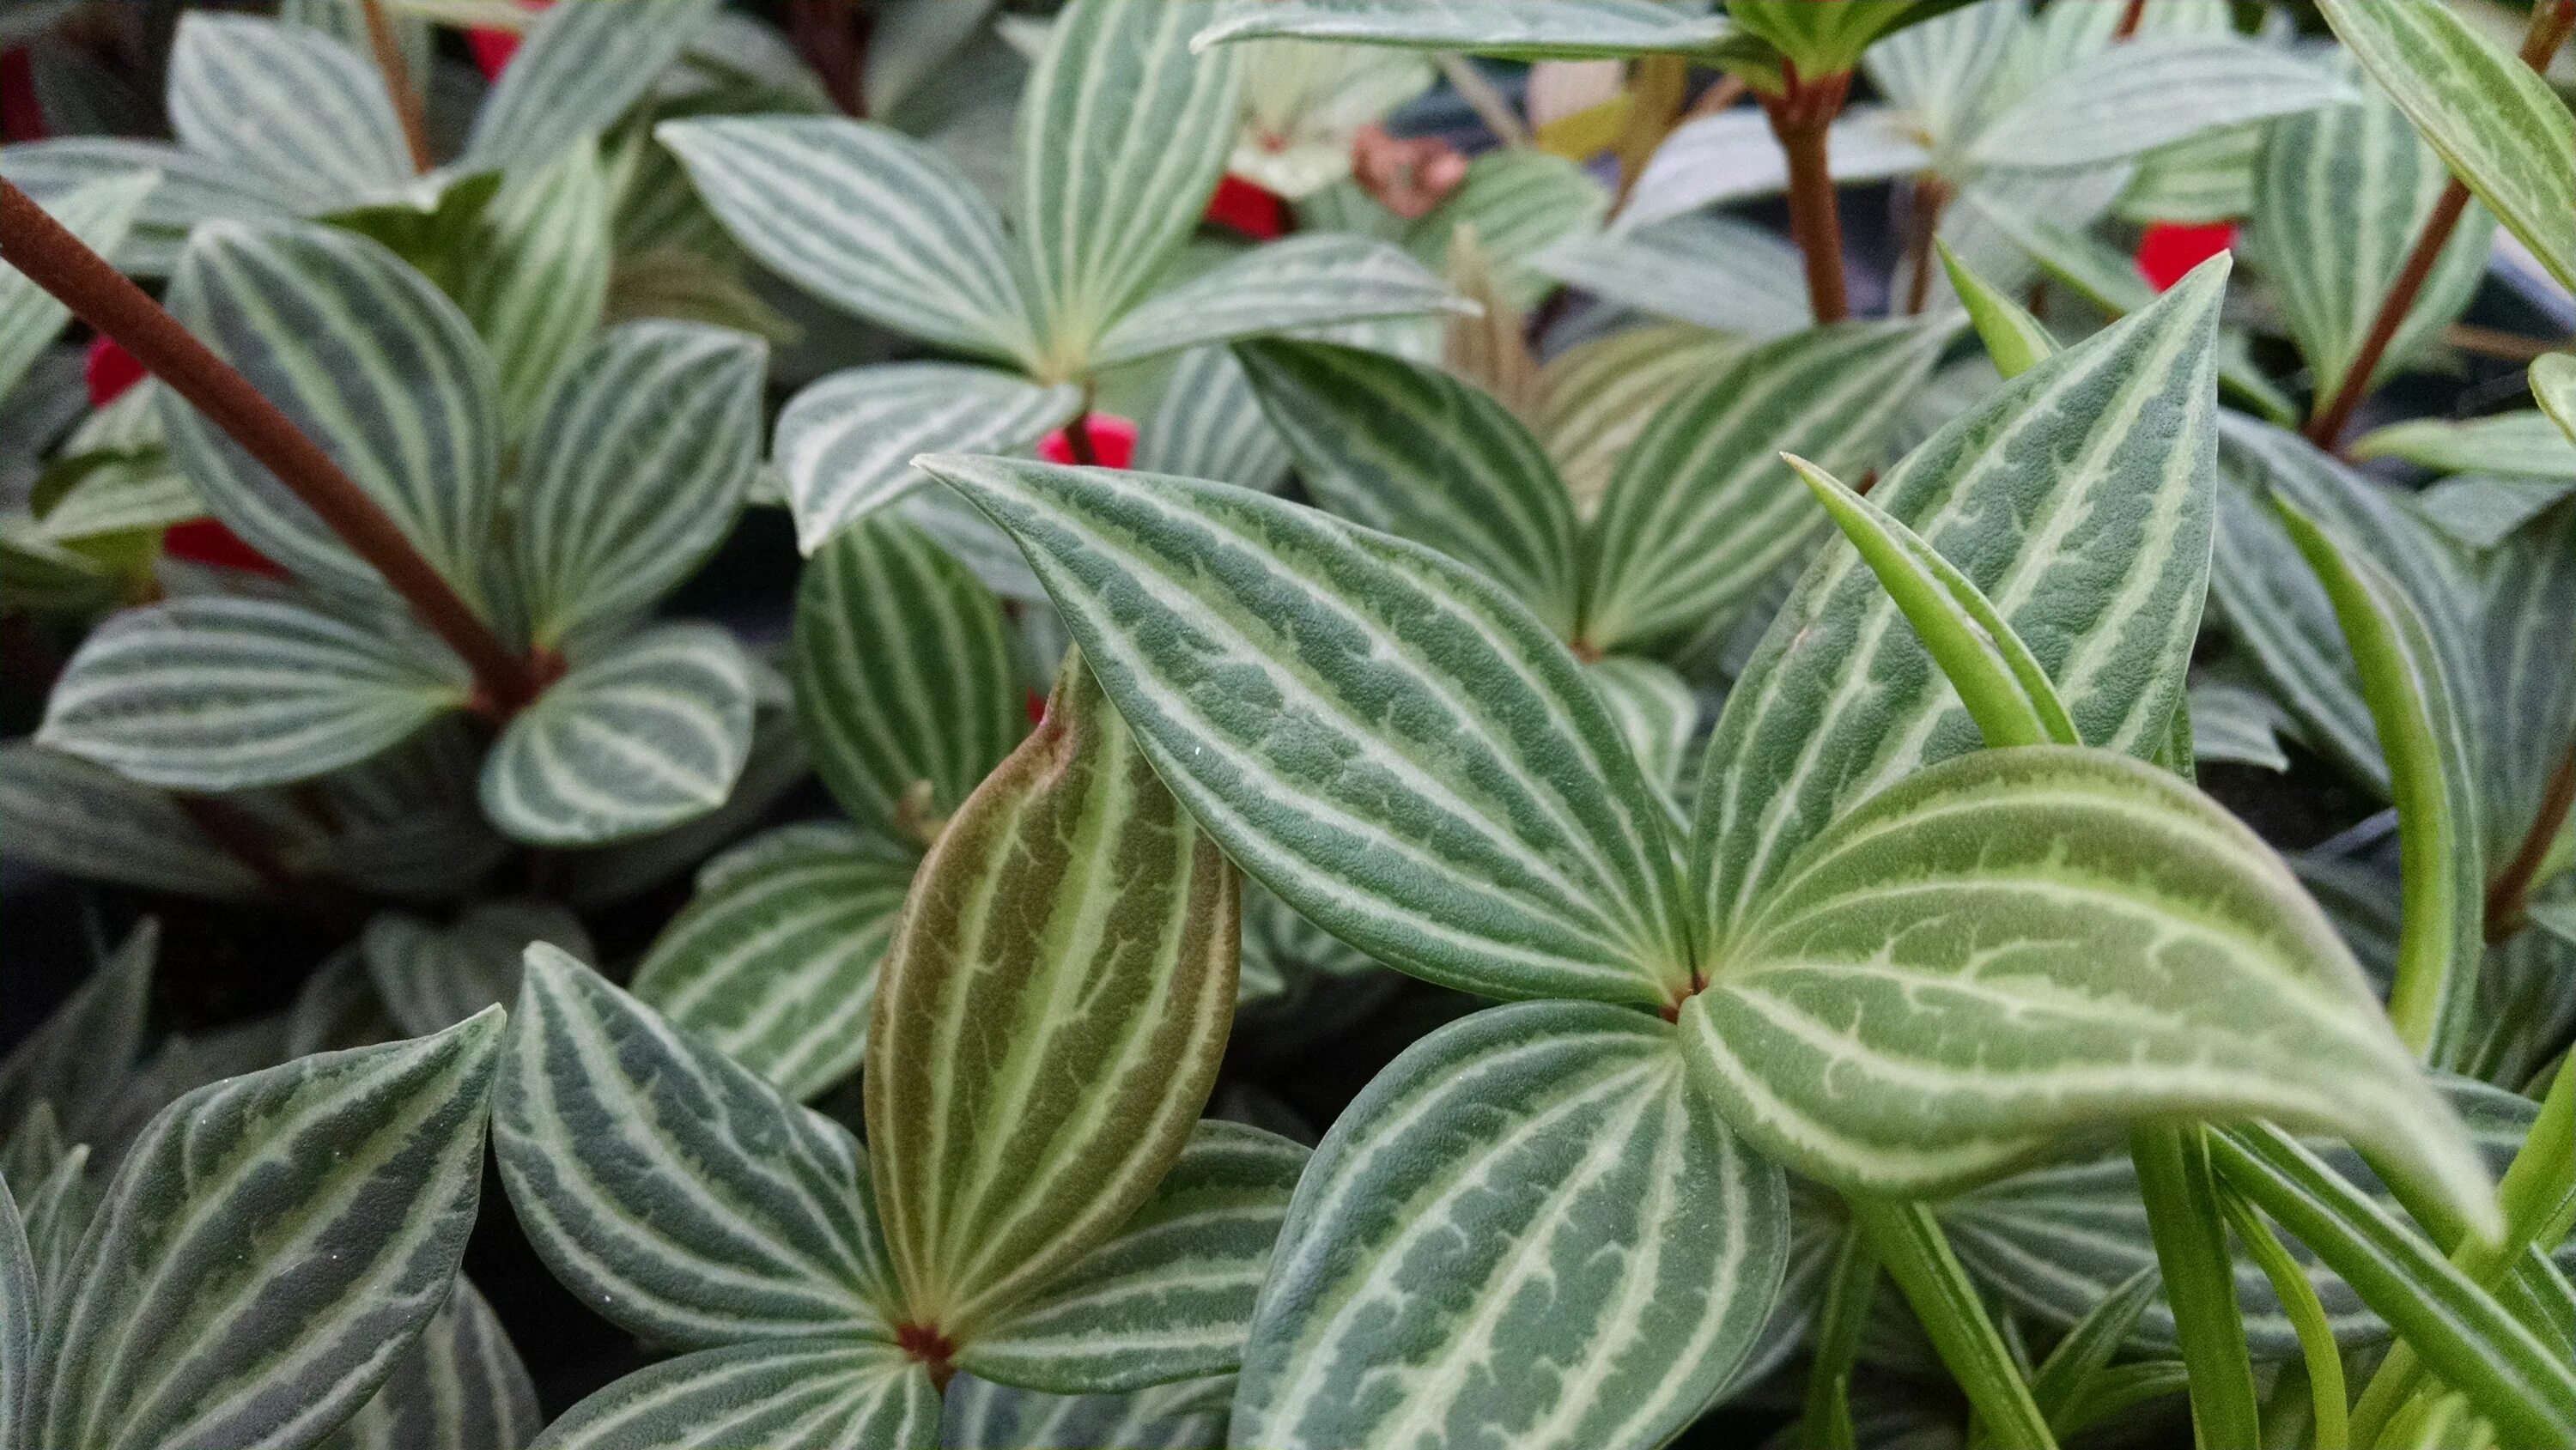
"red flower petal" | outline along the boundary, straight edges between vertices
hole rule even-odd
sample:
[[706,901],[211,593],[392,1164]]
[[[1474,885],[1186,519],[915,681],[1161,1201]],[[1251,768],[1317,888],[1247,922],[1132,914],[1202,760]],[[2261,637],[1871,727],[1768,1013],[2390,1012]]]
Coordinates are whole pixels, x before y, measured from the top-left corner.
[[[1112,414],[1094,412],[1088,416],[1087,428],[1099,466],[1123,470],[1131,465],[1138,436],[1138,426],[1134,421]],[[1041,459],[1060,464],[1073,464],[1076,460],[1066,429],[1059,429],[1040,440],[1036,452]]]
[[163,534],[163,552],[169,556],[211,566],[231,568],[278,578],[287,577],[284,569],[249,546],[223,524],[213,519],[198,519],[169,527]]
[[0,140],[14,143],[45,139],[49,133],[33,77],[31,51],[20,45],[0,52]]
[[1276,239],[1288,230],[1290,218],[1287,203],[1277,194],[1232,174],[1222,177],[1205,210],[1205,221],[1231,228],[1260,240]]
[[[494,27],[476,27],[468,30],[466,37],[470,51],[487,81],[496,81],[518,49],[523,37],[520,31]],[[517,0],[522,9],[539,10],[551,4],[553,0]]]
[[2134,258],[2139,271],[2159,293],[2167,290],[2201,263],[2234,247],[2238,229],[2232,221],[2207,224],[2153,223],[2146,228]]
[[136,358],[112,339],[102,336],[90,343],[83,372],[92,408],[103,407],[124,393],[146,375],[146,369]]

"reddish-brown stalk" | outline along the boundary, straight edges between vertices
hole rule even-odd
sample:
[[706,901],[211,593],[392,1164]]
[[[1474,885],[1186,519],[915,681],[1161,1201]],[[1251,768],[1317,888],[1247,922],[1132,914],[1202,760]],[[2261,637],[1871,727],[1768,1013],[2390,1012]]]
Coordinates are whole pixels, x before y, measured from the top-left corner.
[[391,105],[400,124],[415,174],[427,174],[435,164],[430,148],[421,98],[411,79],[382,0],[361,0],[369,41]]
[[2506,862],[2489,885],[2485,901],[2485,934],[2490,943],[2506,940],[2528,923],[2528,898],[2537,873],[2576,802],[2576,748],[2571,748],[2561,759],[2545,789],[2540,809],[2514,856]]
[[1791,231],[1803,257],[1813,315],[1819,324],[1841,321],[1848,313],[1838,206],[1829,165],[1829,131],[1848,94],[1850,72],[1802,79],[1793,64],[1783,60],[1784,87],[1779,94],[1764,94],[1760,99],[1787,160]]
[[2145,0],[2128,0],[2115,32],[2115,39],[2125,41],[2136,35],[2141,24],[2145,7]]

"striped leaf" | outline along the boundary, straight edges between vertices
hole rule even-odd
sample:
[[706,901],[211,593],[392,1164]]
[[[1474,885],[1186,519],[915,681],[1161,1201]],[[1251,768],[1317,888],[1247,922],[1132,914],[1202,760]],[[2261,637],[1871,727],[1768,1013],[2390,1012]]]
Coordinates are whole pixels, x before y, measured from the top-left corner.
[[2195,759],[2202,762],[2219,761],[2250,765],[2278,772],[2287,772],[2291,765],[2281,743],[2283,733],[2292,727],[2287,711],[2270,695],[2250,686],[2219,681],[2193,683],[2188,696]]
[[[1707,207],[1779,195],[1788,189],[1787,159],[1761,109],[1741,106],[1687,120],[1659,145],[1641,172],[1616,220],[1618,230],[1640,228]],[[1914,117],[1890,107],[1858,104],[1847,107],[1831,124],[1828,137],[1828,172],[1837,183],[1866,183],[1927,170],[1932,162]]]
[[1598,228],[1609,209],[1610,195],[1600,182],[1568,159],[1531,148],[1507,148],[1476,157],[1462,182],[1437,208],[1407,229],[1403,244],[1427,268],[1445,271],[1461,232],[1470,231],[1493,272],[1492,280],[1507,305],[1527,311],[1555,289],[1555,281],[1537,266],[1538,257]]
[[509,178],[479,219],[473,258],[458,297],[494,361],[504,414],[514,434],[533,418],[551,386],[571,366],[598,327],[608,296],[612,258],[609,179],[593,144],[567,146],[555,159]]
[[1680,324],[1650,324],[1575,344],[1547,362],[1542,370],[1544,402],[1538,430],[1576,499],[1579,516],[1595,514],[1617,464],[1650,420],[1675,394],[1750,346],[1743,340]]
[[[2145,757],[2160,746],[2182,692],[2207,580],[2215,450],[2213,344],[2224,261],[2200,269],[2153,306],[2034,366],[1940,430],[1881,480],[1871,500],[1950,560],[2030,646],[2088,743]],[[1879,585],[1855,555],[1834,549],[1813,563],[1739,678],[1711,742],[1692,847],[1709,919],[1722,931],[1744,918],[1793,853],[1845,810],[1928,762],[1976,748],[1979,733]]]
[[14,1195],[6,1181],[0,1181],[0,1305],[7,1309],[5,1322],[0,1322],[0,1431],[11,1444],[28,1445],[38,1370],[37,1324],[41,1311],[39,1272]]
[[183,790],[219,792],[304,780],[373,756],[469,701],[473,686],[463,663],[406,622],[388,619],[363,627],[284,599],[202,597],[175,600],[113,616],[85,640],[53,690],[36,743],[92,761],[142,783]]
[[1576,606],[1576,528],[1571,497],[1539,443],[1501,402],[1477,387],[1436,368],[1364,350],[1282,339],[1243,345],[1239,355],[1273,424],[1299,457],[1301,481],[1319,504],[1355,522],[1431,546],[1482,572],[1531,608],[1560,638],[1571,632]]
[[[2547,412],[2532,408],[2471,419],[2415,418],[2379,427],[2354,440],[2345,451],[2354,460],[2398,459],[2441,474],[2493,474],[2576,481],[2576,445]],[[2535,394],[2545,398],[2550,391],[2544,376],[2556,370],[2534,363]]]
[[771,1340],[701,1351],[631,1374],[581,1401],[537,1438],[534,1450],[850,1450],[926,1447],[937,1443],[940,1396],[919,1363],[890,1345],[840,1338]]
[[2405,0],[2320,0],[2320,8],[2333,30],[2457,176],[2564,286],[2576,287],[2576,242],[2564,222],[2576,209],[2576,121],[2545,80],[2446,6],[2413,4]]
[[[2360,101],[2282,118],[2269,129],[2258,169],[2248,239],[2287,325],[2312,370],[2315,397],[2335,397],[2450,178],[2438,154],[2416,137],[2404,114],[2340,52],[2336,71],[2359,93]],[[2473,207],[2444,248],[2371,379],[2374,385],[2409,364],[2466,308],[2484,273],[2495,224],[2484,208]]]
[[486,1089],[504,1026],[497,1010],[430,1038],[313,1057],[207,1085],[154,1117],[115,1175],[44,1328],[42,1409],[33,1442],[54,1445],[301,1447],[316,1444],[370,1398],[448,1295],[479,1195]]
[[943,363],[903,363],[860,367],[830,374],[802,389],[779,414],[772,452],[785,484],[802,551],[813,555],[837,534],[926,481],[911,460],[926,450],[955,448],[1017,450],[1032,444],[1081,410],[1081,391],[1072,385],[1040,386],[992,369]]
[[0,854],[75,876],[212,900],[237,900],[255,895],[262,887],[255,874],[203,835],[171,796],[74,757],[20,740],[0,745]]
[[296,213],[296,199],[265,178],[168,143],[103,136],[69,136],[0,148],[0,173],[58,212],[66,194],[96,181],[147,170],[160,172],[161,180],[146,197],[133,226],[118,246],[101,250],[122,269],[141,276],[164,277],[172,271],[192,229],[203,222],[222,219],[268,223],[287,220]]
[[963,1350],[961,1369],[996,1383],[1062,1393],[1118,1392],[1233,1371],[1240,1362],[1271,1250],[1310,1152],[1303,1146],[1260,1130],[1228,1122],[1202,1121],[1151,1197],[1113,1237],[1072,1266],[1043,1292]]
[[1814,5],[1805,0],[1730,0],[1726,13],[1737,27],[1765,42],[1806,76],[1829,76],[1853,71],[1867,48],[1882,34],[1910,19],[1943,7],[1914,0],[1853,0],[1837,5]]
[[808,564],[798,588],[793,663],[798,713],[819,772],[846,812],[891,839],[925,847],[1026,732],[1025,696],[1001,602],[972,573],[911,522],[878,514],[843,532]]
[[[318,225],[213,223],[196,230],[171,282],[170,311],[254,384],[395,518],[410,538],[470,600],[477,568],[488,551],[499,496],[497,382],[469,321],[433,284],[374,241]],[[383,596],[381,578],[262,466],[173,392],[157,399],[173,450],[213,513],[252,546],[317,586]]]
[[1025,549],[1089,663],[1169,785],[1235,861],[1307,917],[1381,961],[1443,984],[1503,998],[1571,996],[1657,1006],[1689,982],[1690,950],[1660,806],[1635,768],[1616,724],[1573,659],[1536,618],[1481,576],[1425,549],[1289,504],[1221,485],[1003,460],[944,458],[924,461]]
[[206,12],[183,15],[170,56],[167,96],[172,131],[187,151],[260,178],[307,212],[336,209],[396,192],[415,179],[413,163],[383,80],[371,62],[338,39],[310,28],[255,16]]
[[75,483],[46,512],[41,523],[42,537],[64,545],[139,530],[157,530],[205,516],[205,509],[193,486],[162,450],[139,456],[94,455],[80,461],[83,469]]
[[664,122],[654,134],[682,159],[696,188],[736,240],[764,264],[828,303],[926,341],[975,353],[1030,360],[1034,352],[1029,317],[999,215],[944,154],[887,127],[833,117],[735,116]]
[[2460,475],[2437,482],[2423,490],[2415,500],[2418,511],[2450,537],[2476,550],[2491,550],[2560,501],[2576,494],[2576,479],[2542,479],[2510,475]]
[[441,928],[401,912],[385,912],[370,919],[362,935],[364,968],[378,998],[403,1036],[428,1036],[491,1007],[517,1001],[521,963],[529,943],[543,940],[582,960],[593,955],[586,932],[570,913],[549,901],[518,900],[487,903],[469,908],[452,927]]
[[485,813],[502,834],[530,844],[585,847],[635,837],[705,815],[722,806],[745,767],[754,712],[751,664],[731,635],[714,625],[663,624],[620,641],[592,659],[583,661],[507,724],[482,768],[479,794]]
[[322,1450],[523,1450],[542,1424],[533,1382],[496,1315],[471,1283],[460,1278],[448,1303],[429,1320],[411,1350],[397,1364],[382,1389],[344,1426],[321,1444]]
[[1267,492],[1275,490],[1288,474],[1292,453],[1270,423],[1244,369],[1230,348],[1213,345],[1189,350],[1174,361],[1171,379],[1156,407],[1141,429],[1131,465],[1140,471],[1210,479]]
[[2484,738],[2483,773],[2488,787],[2481,812],[2487,856],[2496,860],[2508,859],[2537,822],[2552,772],[2576,738],[2576,663],[2564,647],[2563,622],[2576,616],[2576,507],[2564,505],[2503,543],[2485,560],[2477,621],[2479,658],[2485,669],[2483,699],[2474,711]]
[[666,1021],[561,951],[541,944],[530,948],[510,1043],[493,1089],[494,1141],[502,1176],[520,1223],[557,1278],[619,1326],[660,1345],[701,1350],[827,1336],[854,1353],[861,1339],[891,1340],[889,1279],[867,1194],[865,1150],[839,1125],[794,1103],[749,1071]]
[[[97,252],[113,255],[133,228],[160,182],[149,172],[102,176],[57,195],[46,208],[55,220]],[[0,398],[5,400],[69,320],[69,308],[13,266],[0,271]]]
[[1085,668],[1062,671],[1042,725],[961,807],[926,860],[882,969],[864,1080],[874,1180],[908,1323],[969,1347],[1038,1299],[1142,1207],[1180,1153],[1215,1077],[1234,1003],[1239,931],[1237,885],[1222,854],[1170,797]]
[[10,1142],[41,1109],[76,1142],[88,1140],[102,1124],[116,1094],[134,1068],[141,1048],[159,941],[158,919],[145,918],[72,995],[0,1060],[0,1142]]
[[1256,37],[1295,37],[1422,49],[1463,51],[1512,59],[1617,57],[1710,49],[1730,33],[1725,20],[1646,0],[1481,0],[1465,5],[1453,0],[1229,0],[1193,43],[1201,48]]
[[913,864],[847,827],[811,832],[792,827],[738,847],[738,853],[764,850],[758,865],[708,883],[658,937],[633,977],[633,993],[678,1028],[703,1038],[792,1097],[808,1098],[848,1076],[863,1055],[878,966],[913,874]]
[[[101,1188],[89,1175],[92,1148],[82,1143],[64,1148],[50,1173],[35,1183],[21,1212],[36,1286],[35,1304],[41,1308],[59,1302],[67,1290],[70,1268],[100,1200]],[[42,1373],[39,1369],[28,1382],[29,1406]],[[29,1322],[41,1342],[41,1314]],[[121,1152],[123,1143],[111,1145]]]
[[2272,123],[2261,121],[2202,132],[2141,155],[2135,178],[2118,199],[2117,214],[2123,219],[2147,225],[2159,221],[2205,225],[2237,221],[2252,212],[2261,149]]
[[1481,1012],[1419,1041],[1364,1089],[1320,1146],[1288,1214],[1245,1357],[1230,1443],[1282,1448],[1467,1443],[1616,1450],[1665,1444],[1711,1402],[1764,1323],[1788,1248],[1788,1205],[1779,1170],[1744,1151],[1686,1083],[1672,1030],[1647,1015],[1590,1003],[1528,1003]]
[[1684,389],[1658,412],[1620,461],[1585,545],[1583,638],[1605,653],[1687,642],[1736,606],[1817,538],[1823,521],[1778,455],[1796,451],[1839,473],[1856,475],[1879,462],[1894,424],[1926,381],[1951,329],[1895,324],[1845,324],[1795,334],[1736,356]]
[[2326,919],[2270,849],[2216,805],[2167,773],[2108,752],[2048,746],[1982,751],[1922,771],[1865,803],[1813,841],[1774,883],[1680,1019],[1698,1080],[1741,1134],[1794,1169],[1848,1192],[1920,1197],[1989,1177],[2076,1131],[2148,1119],[2265,1117],[2351,1138],[2478,1222],[2496,1213],[2487,1174],[2383,1017],[2370,987]]
[[1405,251],[1385,243],[1355,236],[1324,233],[1294,237],[1254,249],[1193,279],[1153,295],[1120,318],[1100,340],[1090,359],[1095,367],[1107,367],[1214,342],[1384,318],[1415,316],[1470,307]]
[[1803,269],[1795,249],[1775,234],[1742,219],[1721,217],[1679,217],[1649,226],[1598,235],[1577,234],[1546,249],[1534,261],[1540,271],[1612,304],[1753,339],[1780,337],[1811,327],[1813,316],[1803,295]]
[[517,171],[543,166],[565,148],[598,136],[643,98],[708,22],[718,0],[562,0],[528,25],[523,41],[477,114],[463,160],[468,165]]
[[650,321],[624,324],[600,335],[576,358],[522,447],[517,476],[521,491],[513,536],[521,591],[536,646],[556,649],[580,631],[618,624],[644,613],[662,594],[690,574],[729,532],[759,455],[764,346],[745,334],[691,323]]
[[1009,1388],[962,1373],[948,1386],[941,1425],[942,1450],[1148,1450],[1223,1450],[1235,1381],[1231,1374],[1159,1386],[1124,1395],[1058,1396]]
[[1233,52],[1193,55],[1189,39],[1215,15],[1215,0],[1168,0],[1149,6],[1114,0],[1075,0],[1062,11],[1019,103],[1017,211],[1032,316],[1042,336],[1036,374],[1048,383],[1082,375],[1115,322],[1145,296],[1197,223],[1230,153],[1240,105],[1241,57]]
[[2125,159],[2211,129],[2303,112],[2353,99],[2351,90],[2330,72],[2288,50],[2228,36],[2143,37],[2096,52],[2055,73],[1983,127],[1967,150],[1968,160],[1982,166],[2035,170],[2081,169]]
[[1630,656],[1613,656],[1591,663],[1586,671],[1616,720],[1644,776],[1666,795],[1676,790],[1688,748],[1695,734],[1700,716],[1698,700],[1688,682],[1664,666]]

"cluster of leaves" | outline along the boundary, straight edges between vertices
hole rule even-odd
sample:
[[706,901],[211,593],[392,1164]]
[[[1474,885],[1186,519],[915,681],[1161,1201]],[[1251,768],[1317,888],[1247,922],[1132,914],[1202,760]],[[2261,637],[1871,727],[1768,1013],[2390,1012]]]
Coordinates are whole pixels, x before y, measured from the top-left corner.
[[[0,533],[0,602],[31,637],[75,640],[33,737],[0,745],[0,847],[53,869],[157,893],[295,905],[352,934],[273,1018],[154,1043],[148,919],[0,1069],[0,1443],[160,1447],[1658,1446],[1725,1405],[1785,1407],[1798,1443],[2049,1444],[2184,1404],[2204,1445],[2576,1445],[2576,430],[2576,364],[2543,355],[2524,410],[2338,435],[2355,397],[2445,362],[2450,330],[2499,267],[2576,287],[2576,120],[2541,75],[2576,3],[2535,6],[2526,57],[2425,0],[2325,0],[2333,45],[2218,1],[1851,0],[1075,0],[1046,17],[945,0],[877,6],[866,61],[834,72],[715,0],[291,0],[274,16],[190,11],[171,45],[165,143],[75,135],[0,150],[0,170],[209,349],[83,414],[66,298],[0,271],[0,391],[22,444]],[[543,1423],[529,1374],[460,1266],[488,1140],[516,1222],[563,1286],[663,1357]],[[1391,1062],[1322,1133],[1219,1085],[1226,1062],[1334,1037],[1395,972],[1476,1000]],[[1446,76],[1507,138],[1426,215],[1399,215],[1348,172],[1351,135]],[[780,507],[802,558],[787,635],[662,612],[752,509]],[[1882,318],[1849,320],[1833,183],[1898,180],[1907,237]],[[2196,784],[2217,762],[2235,800],[2334,777],[2387,812],[2287,856]],[[2140,223],[2244,221],[2244,270],[2214,258],[2160,292],[2109,239]],[[258,393],[391,530],[366,538],[224,398]],[[602,962],[585,924],[694,869],[691,897],[634,963]],[[1198,234],[1227,173],[1274,188],[1295,234],[1250,246]],[[432,21],[526,31],[489,88],[450,87]],[[1532,64],[1526,96],[1590,95],[1530,128],[1464,54]],[[193,566],[163,542],[210,518],[265,569]],[[1111,406],[1139,415],[1131,467],[1097,467]],[[1722,207],[1788,193],[1795,244]]]

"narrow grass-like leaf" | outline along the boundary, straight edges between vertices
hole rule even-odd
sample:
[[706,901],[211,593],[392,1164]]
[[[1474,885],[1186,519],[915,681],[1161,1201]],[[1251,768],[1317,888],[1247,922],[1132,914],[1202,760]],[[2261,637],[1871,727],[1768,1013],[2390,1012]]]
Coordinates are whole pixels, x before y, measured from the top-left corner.
[[1672,1030],[1646,1015],[1591,1003],[1528,1003],[1481,1012],[1419,1041],[1367,1087],[1324,1139],[1291,1207],[1247,1351],[1230,1443],[1283,1448],[1478,1443],[1613,1450],[1661,1445],[1701,1413],[1763,1326],[1788,1248],[1787,1200],[1778,1170],[1742,1149],[1685,1081]]
[[0,1142],[8,1142],[41,1107],[76,1142],[88,1140],[112,1107],[112,1100],[135,1065],[141,1046],[160,934],[157,919],[145,918],[74,993],[0,1060]]
[[[54,219],[95,251],[113,255],[134,226],[159,182],[151,173],[102,176],[56,196],[46,209]],[[69,308],[13,266],[0,271],[0,399],[6,399],[69,320]]]
[[1176,1450],[1223,1450],[1235,1381],[1232,1374],[1174,1383],[1123,1395],[1059,1396],[1009,1388],[962,1373],[947,1388],[939,1443],[943,1450]]
[[256,894],[261,885],[256,876],[199,831],[173,797],[80,759],[21,740],[0,745],[0,854],[74,875],[200,898],[231,901]]
[[323,1450],[523,1450],[543,1423],[534,1386],[497,1316],[472,1284],[460,1278],[447,1304],[431,1318],[377,1395],[319,1449]]
[[2291,51],[2227,36],[2161,36],[2108,47],[2054,74],[1981,129],[1968,149],[1968,159],[1981,166],[2042,170],[2083,168],[2123,159],[2213,128],[2298,113],[2351,99],[2350,90],[2330,72]]
[[572,914],[548,901],[520,900],[488,903],[469,908],[453,926],[442,928],[403,913],[381,913],[369,921],[362,937],[365,970],[391,1020],[408,1036],[428,1036],[491,1006],[511,1004],[518,999],[521,962],[530,943],[544,941],[582,959],[592,954],[587,934]]
[[841,1338],[771,1340],[703,1351],[659,1364],[626,1377],[582,1400],[538,1437],[533,1450],[832,1450],[913,1450],[937,1444],[940,1398],[920,1364],[891,1345]]
[[1998,372],[2008,381],[2061,349],[2054,336],[2016,301],[1987,284],[1956,256],[1947,243],[1936,238],[1934,243],[1954,292],[1959,297]]
[[1095,367],[1108,367],[1195,346],[1257,335],[1456,310],[1468,306],[1403,249],[1368,238],[1322,233],[1291,238],[1255,249],[1192,280],[1153,295],[1120,318],[1100,340],[1090,359]]
[[53,690],[37,743],[107,766],[134,780],[175,789],[222,792],[306,779],[373,756],[469,701],[473,684],[463,664],[429,637],[399,620],[364,627],[285,600],[210,597],[177,600],[116,615],[89,636]]
[[565,148],[599,135],[643,98],[706,25],[718,0],[563,0],[535,20],[477,116],[464,158],[468,164],[519,170],[544,164]]
[[864,1080],[875,1180],[909,1323],[970,1345],[1118,1231],[1180,1154],[1217,1070],[1233,1006],[1239,938],[1237,885],[1223,855],[1164,788],[1086,668],[1062,672],[1042,725],[962,806],[927,859],[881,973]]
[[804,1109],[710,1046],[690,1038],[559,950],[531,947],[510,1045],[494,1088],[494,1140],[505,1184],[522,1225],[557,1277],[622,1327],[661,1344],[690,1349],[828,1335],[849,1347],[863,1337],[891,1341],[890,1284],[867,1198],[865,1150],[838,1124]]
[[1642,0],[1341,0],[1230,0],[1192,43],[1200,48],[1243,39],[1271,36],[1467,52],[1521,60],[1598,58],[1710,49],[1730,33],[1725,20]]
[[267,223],[284,221],[296,214],[296,199],[267,178],[168,143],[107,136],[67,136],[0,148],[0,172],[57,213],[68,193],[96,181],[154,170],[162,177],[143,202],[137,220],[117,247],[100,249],[122,269],[147,277],[168,276],[194,227],[206,221],[224,219]]
[[514,432],[528,423],[556,379],[572,365],[600,323],[611,280],[610,186],[596,146],[585,142],[566,147],[554,160],[509,178],[480,219],[472,264],[458,297],[493,357],[504,413]]
[[2141,1269],[2084,1314],[2064,1335],[2031,1377],[2031,1393],[2054,1433],[2062,1438],[2073,1434],[2072,1415],[2126,1341],[2147,1305],[2157,1297],[2158,1281],[2154,1268]]
[[382,79],[371,63],[340,40],[310,28],[252,15],[205,12],[183,16],[170,54],[167,96],[172,130],[187,150],[263,179],[309,210],[333,209],[391,193],[415,179],[412,161]]
[[1234,859],[1304,915],[1380,960],[1448,985],[1499,997],[1573,996],[1656,1006],[1687,983],[1691,957],[1662,813],[1581,668],[1536,618],[1479,575],[1422,547],[1357,528],[1303,507],[1216,484],[994,459],[944,457],[924,466],[973,501],[1024,548],[1095,672],[1168,784]]
[[903,363],[855,368],[828,375],[800,391],[779,414],[772,455],[783,475],[801,550],[813,555],[838,533],[926,481],[911,461],[925,449],[964,448],[1014,450],[1030,445],[1081,409],[1080,390],[1070,385],[1044,387],[991,369],[944,363]]
[[47,1315],[43,1352],[46,1380],[34,1443],[56,1445],[302,1447],[314,1444],[364,1404],[448,1295],[480,1190],[485,1096],[504,1025],[497,1010],[431,1038],[309,1058],[199,1088],[160,1113],[124,1160],[78,1253],[66,1293]]

